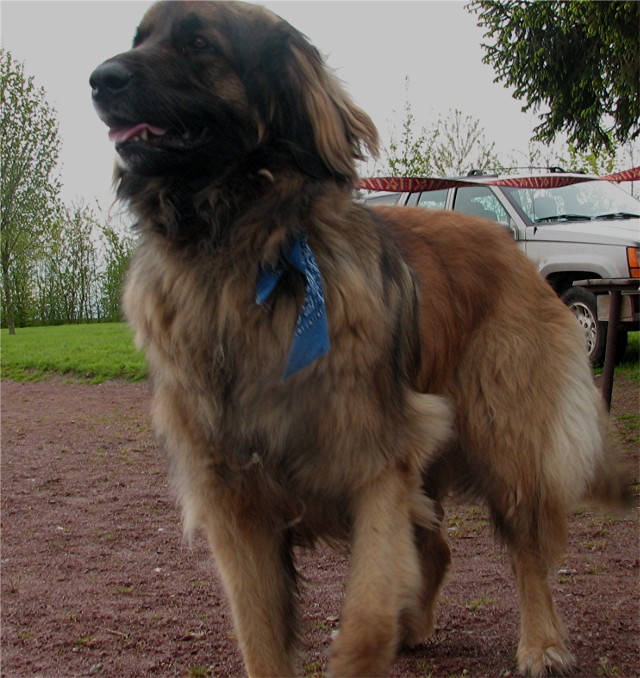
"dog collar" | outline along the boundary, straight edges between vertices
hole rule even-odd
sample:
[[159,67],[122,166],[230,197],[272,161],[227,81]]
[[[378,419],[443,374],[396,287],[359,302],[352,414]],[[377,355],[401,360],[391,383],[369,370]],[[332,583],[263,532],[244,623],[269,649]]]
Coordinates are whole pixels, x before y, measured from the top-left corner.
[[262,269],[259,274],[256,289],[256,303],[262,305],[267,301],[274,291],[288,264],[302,274],[305,281],[305,298],[299,313],[285,371],[282,378],[283,382],[297,372],[308,366],[320,357],[328,352],[330,347],[327,316],[322,279],[317,262],[307,242],[305,231],[301,235],[291,241],[283,251],[280,262],[275,268]]

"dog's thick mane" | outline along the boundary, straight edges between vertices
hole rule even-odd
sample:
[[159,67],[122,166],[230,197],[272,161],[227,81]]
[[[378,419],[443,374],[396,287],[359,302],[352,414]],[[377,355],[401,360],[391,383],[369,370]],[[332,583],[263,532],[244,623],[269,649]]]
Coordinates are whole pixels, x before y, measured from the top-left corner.
[[299,230],[309,212],[309,206],[320,196],[330,192],[350,196],[351,187],[330,177],[319,180],[301,171],[293,158],[284,156],[279,162],[272,157],[267,163],[261,153],[253,156],[240,166],[216,181],[190,182],[178,178],[146,177],[123,172],[118,178],[117,198],[127,203],[137,218],[137,229],[143,233],[156,232],[178,246],[206,242],[212,245],[229,244],[237,227],[244,222],[261,222],[263,228],[271,224],[292,232]]

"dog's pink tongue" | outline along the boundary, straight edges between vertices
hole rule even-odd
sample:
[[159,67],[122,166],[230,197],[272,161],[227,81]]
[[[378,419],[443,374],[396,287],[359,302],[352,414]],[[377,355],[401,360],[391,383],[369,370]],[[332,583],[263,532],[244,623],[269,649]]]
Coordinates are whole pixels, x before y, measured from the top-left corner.
[[167,133],[166,129],[161,128],[149,125],[145,123],[141,123],[132,127],[112,127],[109,131],[109,140],[115,143],[123,143],[137,136],[140,136],[145,131],[155,136],[162,136]]

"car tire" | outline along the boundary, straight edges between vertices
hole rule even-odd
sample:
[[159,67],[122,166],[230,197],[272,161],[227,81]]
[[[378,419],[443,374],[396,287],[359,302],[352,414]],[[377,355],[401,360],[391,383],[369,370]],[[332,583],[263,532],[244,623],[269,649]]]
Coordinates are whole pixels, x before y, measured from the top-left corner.
[[[604,362],[608,327],[608,322],[597,322],[597,305],[596,296],[583,288],[571,288],[561,295],[561,299],[572,311],[585,333],[585,339],[587,350],[591,364],[595,367],[602,366]],[[616,365],[623,362],[628,342],[628,332],[624,330],[618,332],[616,336]]]
[[560,297],[573,313],[584,334],[584,339],[590,361],[593,366],[601,366],[604,360],[607,329],[607,323],[597,321],[597,304],[595,295],[581,287],[572,287],[564,292]]

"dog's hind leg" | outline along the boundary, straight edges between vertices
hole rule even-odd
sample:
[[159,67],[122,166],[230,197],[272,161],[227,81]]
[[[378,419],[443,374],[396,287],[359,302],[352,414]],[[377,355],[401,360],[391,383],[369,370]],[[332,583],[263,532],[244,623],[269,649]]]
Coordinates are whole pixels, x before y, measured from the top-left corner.
[[517,548],[512,551],[512,562],[515,575],[521,613],[521,633],[517,653],[518,666],[521,674],[533,676],[565,675],[570,673],[575,663],[575,659],[567,647],[567,635],[564,625],[557,612],[553,601],[548,579],[549,564],[538,553],[523,549]]
[[295,629],[296,617],[295,606],[297,591],[292,552],[285,533],[275,530],[259,515],[231,515],[219,510],[208,517],[204,525],[232,610],[236,631],[248,676],[290,676],[295,674],[292,661],[297,638]]
[[421,574],[414,538],[411,514],[411,485],[415,484],[407,469],[389,468],[359,491],[353,506],[353,535],[351,567],[340,624],[340,631],[331,649],[330,672],[336,676],[375,676],[386,675],[400,643],[400,617],[402,610],[408,608],[420,590]]
[[518,505],[505,512],[505,507],[492,506],[493,520],[510,551],[512,566],[515,578],[520,610],[520,639],[517,652],[518,668],[522,674],[530,676],[563,675],[569,674],[576,662],[568,647],[568,635],[554,604],[549,579],[551,569],[566,540],[567,523],[564,505],[555,503],[552,496],[541,491],[541,495],[534,499],[522,499]]
[[[580,500],[595,492],[612,501],[623,498],[624,490],[617,466],[607,453],[607,418],[600,395],[594,387],[590,371],[583,357],[574,351],[567,359],[568,368],[554,398],[552,392],[547,395],[554,408],[522,442],[529,445],[529,483],[522,474],[518,483],[510,479],[511,492],[501,493],[503,518],[507,528],[503,533],[510,548],[521,610],[521,635],[517,653],[519,669],[529,675],[568,674],[576,663],[568,648],[566,630],[554,606],[548,579],[549,572],[565,546],[567,538],[567,512]],[[527,432],[524,420],[517,424],[513,415],[509,422]],[[526,452],[526,447],[522,446],[519,451]],[[543,438],[539,431],[547,432]]]

